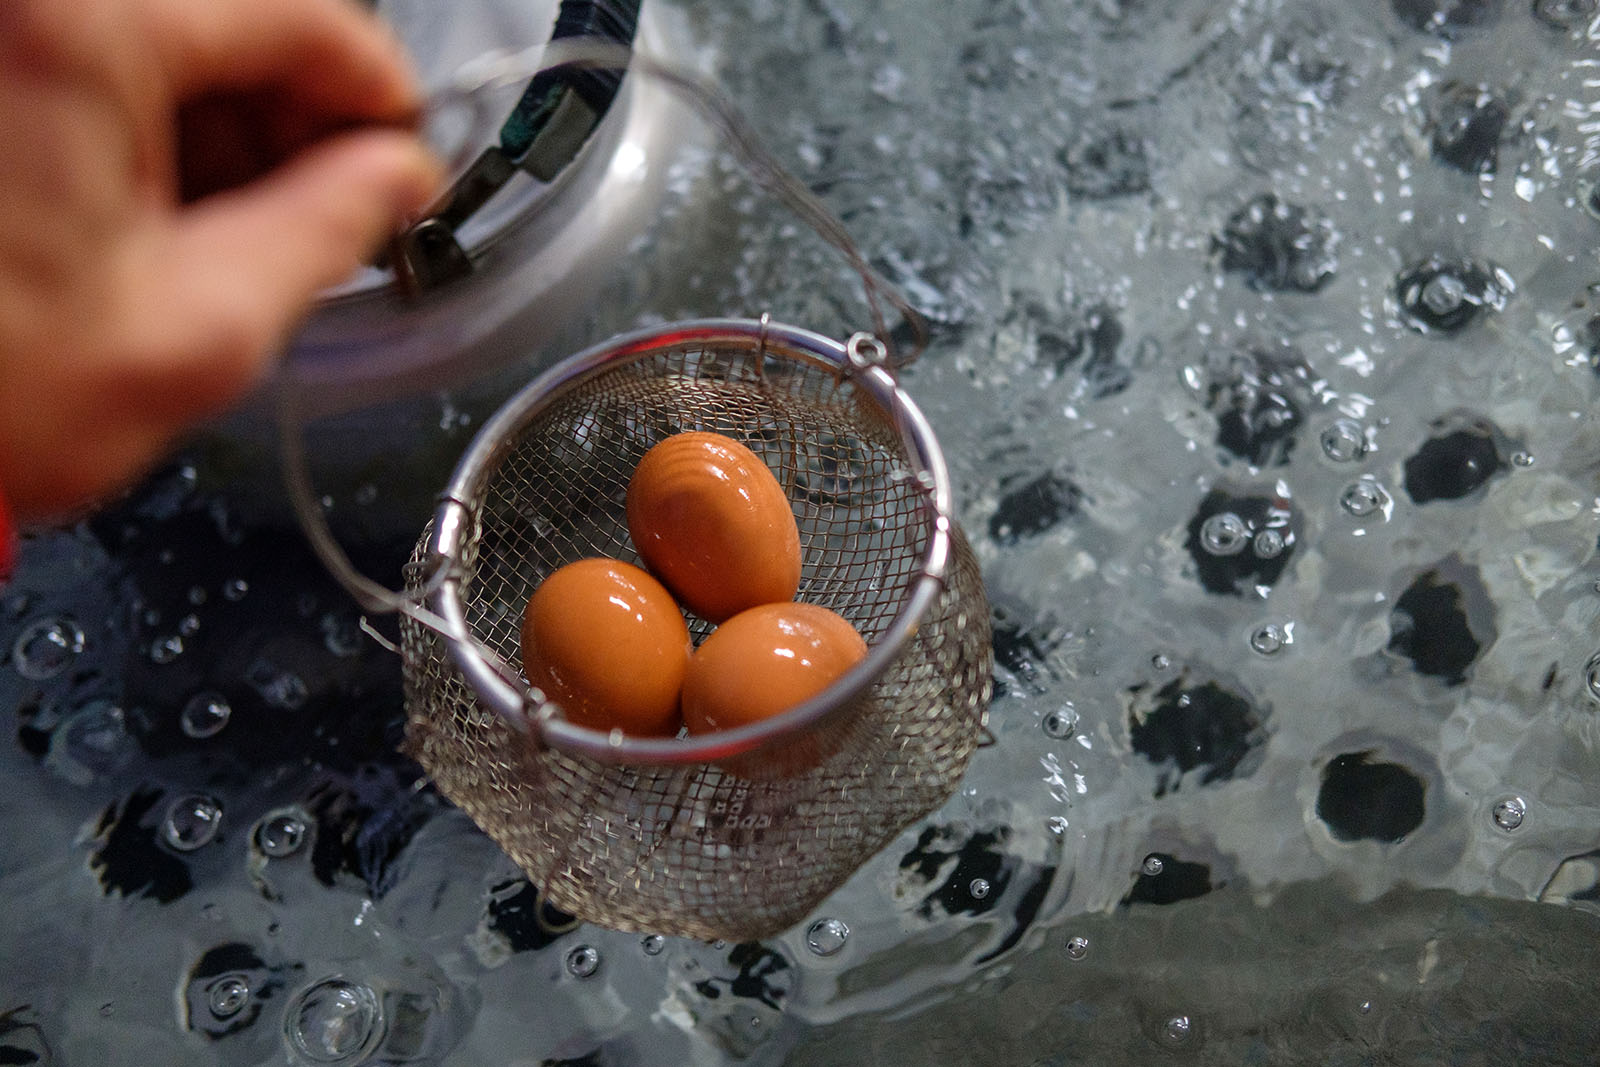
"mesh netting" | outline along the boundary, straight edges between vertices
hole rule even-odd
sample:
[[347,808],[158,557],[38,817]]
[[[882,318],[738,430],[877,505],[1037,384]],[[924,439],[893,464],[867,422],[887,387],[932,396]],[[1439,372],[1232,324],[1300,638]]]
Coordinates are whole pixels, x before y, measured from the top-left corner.
[[[710,939],[766,937],[795,923],[906,825],[941,804],[953,790],[980,739],[991,682],[989,616],[976,563],[957,529],[952,554],[933,607],[899,654],[865,693],[815,724],[721,765],[625,766],[556,750],[510,725],[478,699],[447,653],[446,639],[410,621],[403,627],[408,747],[441,789],[501,846],[560,909],[604,926]],[[900,432],[876,399],[833,371],[765,339],[720,336],[714,342],[668,343],[637,361],[618,363],[532,411],[487,460],[461,544],[451,546],[469,630],[478,643],[518,673],[522,610],[538,582],[562,564],[599,554],[640,564],[626,531],[625,490],[635,465],[652,445],[679,431],[710,430],[741,440],[768,463],[789,496],[802,538],[803,572],[798,598],[839,612],[872,644],[885,636],[927,565],[935,516],[925,487],[912,477]],[[687,619],[696,642],[713,628],[692,615]],[[418,561],[429,552],[430,532],[418,546]]]

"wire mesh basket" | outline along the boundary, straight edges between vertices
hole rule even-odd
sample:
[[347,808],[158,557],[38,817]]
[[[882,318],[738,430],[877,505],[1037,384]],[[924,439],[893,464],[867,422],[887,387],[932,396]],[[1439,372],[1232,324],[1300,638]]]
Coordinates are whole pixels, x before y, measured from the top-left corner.
[[[915,309],[871,268],[840,222],[766,150],[734,107],[706,79],[603,40],[571,39],[489,62],[451,88],[447,100],[469,102],[506,79],[562,69],[628,69],[678,91],[709,118],[753,178],[842,254],[863,282],[874,332],[837,340],[763,319],[674,323],[620,337],[565,360],[526,387],[484,425],[462,458],[411,559],[402,595],[358,573],[332,536],[311,484],[297,394],[288,375],[279,376],[279,423],[286,481],[302,528],[323,562],[368,612],[400,612],[407,725],[405,745],[443,792],[499,844],[557,908],[613,928],[711,939],[767,937],[797,922],[901,830],[948,798],[983,739],[993,677],[989,613],[977,564],[953,517],[948,472],[931,428],[891,372],[914,357],[925,334]],[[778,478],[798,527],[803,571],[796,598],[843,615],[867,643],[867,655],[818,695],[753,725],[679,738],[638,737],[580,727],[524,678],[520,656],[521,624],[530,595],[562,565],[598,555],[638,564],[626,517],[626,491],[637,462],[659,441],[687,430],[720,433],[749,447]],[[891,360],[880,299],[897,309],[917,340],[908,357]],[[714,626],[690,615],[689,633],[699,643]]]
[[[989,615],[977,566],[952,514],[944,460],[924,418],[887,372],[882,344],[861,333],[847,344],[762,319],[679,323],[622,337],[572,358],[528,386],[487,423],[464,456],[408,570],[408,590],[444,621],[443,634],[407,616],[403,624],[408,749],[449,797],[497,842],[560,909],[609,927],[712,939],[765,937],[795,923],[904,827],[948,798],[983,736],[992,675]],[[822,694],[765,722],[719,733],[668,740],[605,734],[570,723],[520,677],[519,638],[523,606],[543,578],[563,564],[594,555],[639,562],[629,538],[623,497],[633,468],[652,444],[689,429],[712,431],[740,440],[764,460],[785,489],[800,531],[804,569],[797,599],[830,608],[850,621],[870,645],[867,657]],[[690,615],[696,642],[713,627]]]

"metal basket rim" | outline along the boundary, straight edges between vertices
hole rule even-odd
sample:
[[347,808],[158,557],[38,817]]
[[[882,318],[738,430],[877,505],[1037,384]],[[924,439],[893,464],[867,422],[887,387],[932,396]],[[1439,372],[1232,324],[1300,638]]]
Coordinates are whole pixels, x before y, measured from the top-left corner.
[[[451,568],[428,596],[428,604],[446,624],[444,645],[478,698],[497,716],[554,750],[610,764],[671,766],[715,763],[755,751],[816,728],[859,698],[899,657],[941,594],[952,551],[952,494],[944,455],[926,418],[881,361],[863,360],[853,347],[811,330],[775,323],[764,315],[760,320],[723,318],[681,321],[644,328],[610,338],[556,364],[511,397],[480,429],[458,462],[438,508],[426,554],[431,566]],[[471,636],[460,592],[460,541],[470,527],[469,508],[518,431],[556,399],[599,374],[658,354],[665,347],[719,343],[754,347],[759,352],[801,359],[848,379],[878,405],[898,431],[929,511],[929,533],[920,568],[891,624],[865,658],[823,692],[781,714],[750,726],[689,738],[641,738],[583,728],[560,717],[551,703],[534,706],[528,686],[512,684],[518,672]]]

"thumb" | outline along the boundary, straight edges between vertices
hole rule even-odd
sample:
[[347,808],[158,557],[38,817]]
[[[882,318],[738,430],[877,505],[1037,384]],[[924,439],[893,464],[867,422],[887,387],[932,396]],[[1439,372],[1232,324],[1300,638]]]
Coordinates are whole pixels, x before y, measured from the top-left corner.
[[[213,196],[180,211],[172,252],[169,294],[177,297],[190,335],[168,350],[191,361],[189,381],[209,380],[221,405],[254,383],[306,313],[318,292],[348,278],[387,238],[424,209],[443,184],[440,166],[413,135],[389,128],[344,133],[316,143],[251,184]],[[193,396],[201,407],[213,406]]]

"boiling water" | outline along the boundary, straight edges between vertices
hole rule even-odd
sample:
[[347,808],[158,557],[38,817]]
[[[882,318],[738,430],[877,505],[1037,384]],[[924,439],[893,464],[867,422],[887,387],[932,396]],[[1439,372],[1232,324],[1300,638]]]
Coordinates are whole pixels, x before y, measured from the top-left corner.
[[[1600,986],[1591,977],[1600,873],[1600,431],[1589,413],[1600,387],[1600,16],[1592,0],[1427,0],[901,4],[693,4],[682,13],[758,126],[934,321],[934,344],[906,379],[943,438],[996,612],[995,744],[977,755],[958,796],[879,855],[795,930],[760,944],[702,944],[588,928],[557,912],[399,756],[398,669],[286,528],[240,520],[243,503],[204,489],[219,472],[178,465],[84,528],[33,540],[0,606],[0,700],[14,718],[2,756],[0,1050],[11,1062],[224,1064],[1041,1063],[1589,1063],[1600,1028]],[[838,333],[864,321],[847,272],[714,155],[687,161],[631,283],[595,306],[595,334],[662,317],[758,313]],[[503,381],[419,410],[418,480],[436,483]],[[328,503],[349,537],[371,528],[402,489],[377,482]],[[361,562],[392,577],[407,544],[368,537]]]

